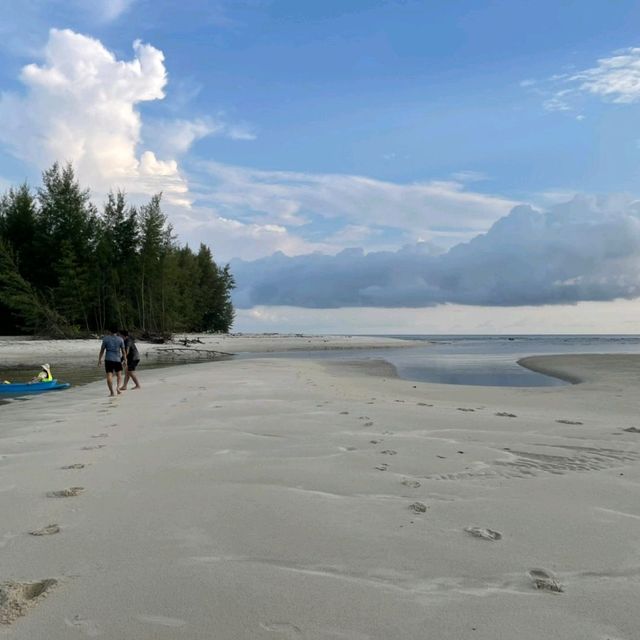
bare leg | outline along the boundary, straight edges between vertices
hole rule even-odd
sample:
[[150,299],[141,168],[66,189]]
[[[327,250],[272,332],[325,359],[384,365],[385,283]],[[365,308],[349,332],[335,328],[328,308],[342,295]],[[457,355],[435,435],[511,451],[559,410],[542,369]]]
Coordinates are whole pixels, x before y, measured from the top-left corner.
[[112,377],[112,373],[107,371],[106,376],[107,384],[110,394],[110,396],[114,396],[113,384]]
[[132,371],[131,372],[127,372],[127,376],[131,378],[132,381],[133,379],[134,385],[134,389],[140,389],[141,387],[136,373]]
[[125,376],[123,385],[120,388],[121,392],[127,390],[127,386],[130,378],[131,377],[130,373],[128,369],[126,369],[125,372]]
[[121,379],[121,372],[119,371],[117,372],[116,373],[116,377],[117,381],[116,388],[118,394],[120,394],[120,388],[122,380]]

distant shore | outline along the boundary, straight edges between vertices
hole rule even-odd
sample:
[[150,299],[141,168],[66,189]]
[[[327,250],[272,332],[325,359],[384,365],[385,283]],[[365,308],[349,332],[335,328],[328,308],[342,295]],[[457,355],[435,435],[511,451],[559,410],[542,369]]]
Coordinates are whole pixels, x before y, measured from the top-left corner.
[[[638,486],[640,482],[640,427],[637,415],[640,356],[540,356],[525,364],[583,381],[580,385],[539,388],[478,387],[423,383],[397,379],[384,361],[342,366],[306,358],[240,359],[144,371],[143,388],[109,400],[103,381],[7,405],[0,412],[0,555],[2,566],[0,635],[15,640],[69,640],[72,636],[147,639],[203,638],[275,640],[290,638],[367,638],[377,640],[493,640],[497,638],[592,640],[635,637],[640,624],[637,595]],[[228,338],[215,346],[225,352],[230,344],[252,347],[254,338]],[[348,339],[315,337],[311,343],[348,345]],[[278,337],[263,347],[282,351]]]

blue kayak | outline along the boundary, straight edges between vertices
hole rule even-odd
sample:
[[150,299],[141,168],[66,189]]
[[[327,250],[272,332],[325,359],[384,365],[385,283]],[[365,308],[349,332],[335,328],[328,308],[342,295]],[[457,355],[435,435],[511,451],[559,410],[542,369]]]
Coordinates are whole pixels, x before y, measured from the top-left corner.
[[0,396],[16,396],[20,395],[36,394],[49,391],[65,389],[71,387],[70,383],[60,383],[56,379],[47,382],[19,383],[0,384]]

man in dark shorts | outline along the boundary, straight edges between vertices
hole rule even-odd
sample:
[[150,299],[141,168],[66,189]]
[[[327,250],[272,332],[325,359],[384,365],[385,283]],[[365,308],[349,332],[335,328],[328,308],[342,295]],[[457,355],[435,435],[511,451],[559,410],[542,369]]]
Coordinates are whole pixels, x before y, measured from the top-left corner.
[[117,380],[116,391],[120,395],[121,376],[123,368],[122,363],[126,356],[124,342],[122,338],[118,336],[116,328],[111,328],[108,334],[103,337],[98,360],[98,365],[102,363],[103,354],[105,359],[105,366],[107,385],[111,396],[115,396],[112,377],[115,372]]
[[129,379],[130,379],[135,383],[133,389],[136,390],[141,388],[136,372],[137,367],[140,361],[140,356],[137,348],[133,336],[130,336],[128,330],[121,330],[119,335],[123,336],[125,348],[127,365],[125,375],[124,384],[120,388],[121,392],[127,390]]

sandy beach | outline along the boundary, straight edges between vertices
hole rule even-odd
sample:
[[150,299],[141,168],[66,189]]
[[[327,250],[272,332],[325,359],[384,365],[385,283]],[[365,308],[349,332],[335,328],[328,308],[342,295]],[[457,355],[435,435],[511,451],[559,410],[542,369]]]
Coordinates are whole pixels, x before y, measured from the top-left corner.
[[[119,640],[207,639],[490,640],[504,639],[635,640],[640,624],[637,598],[640,591],[640,425],[637,414],[640,356],[547,356],[525,359],[524,366],[581,382],[572,386],[516,389],[427,384],[396,379],[385,365],[342,366],[303,359],[235,360],[142,371],[143,390],[109,400],[103,382],[0,407],[0,583],[0,639],[57,640],[91,637]],[[216,346],[230,352],[231,338]]]
[[[359,336],[285,334],[176,334],[172,340],[164,344],[136,341],[137,346],[143,361],[164,360],[212,360],[235,354],[251,352],[258,353],[337,349],[354,349],[410,347],[415,344],[423,345],[426,343],[391,338]],[[94,361],[100,348],[100,339],[51,340],[21,337],[0,337],[0,366],[36,366],[45,361],[53,364]]]

